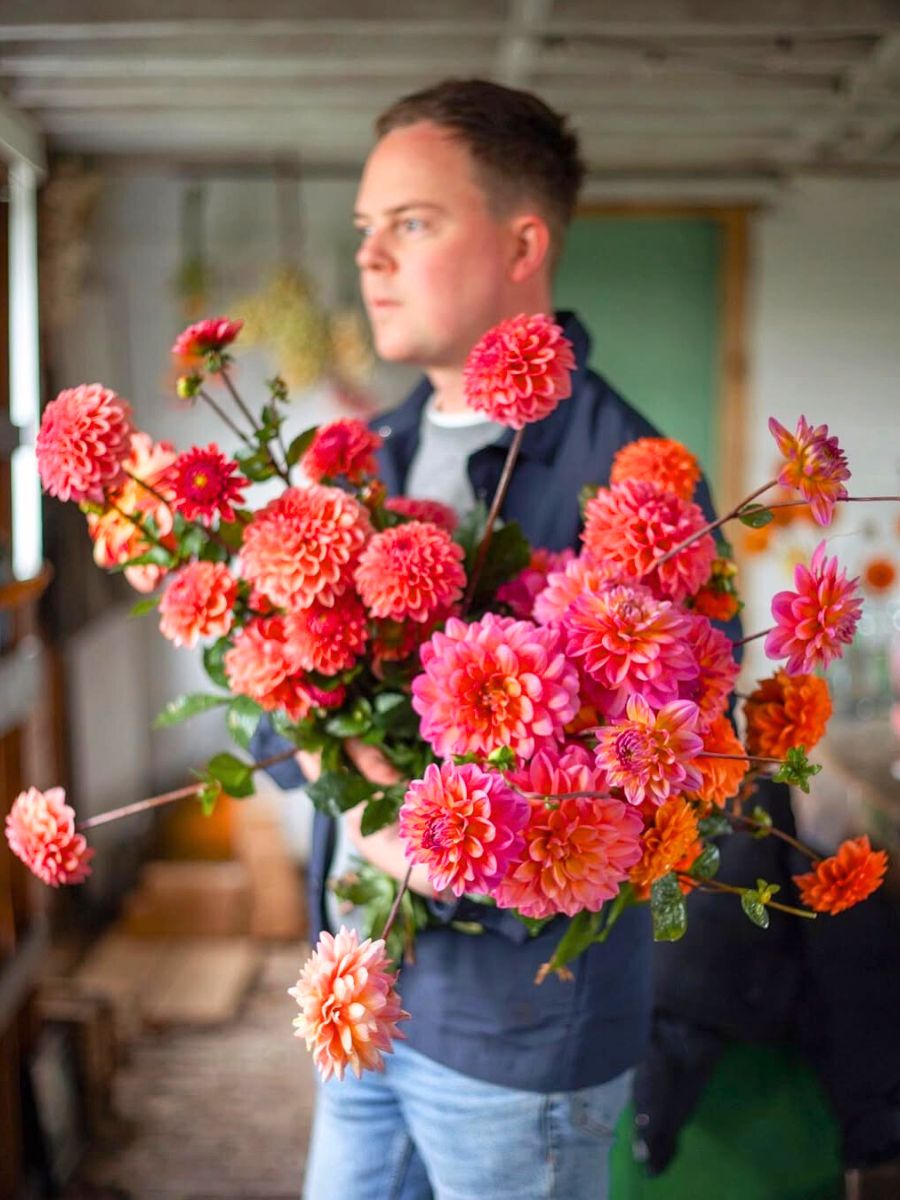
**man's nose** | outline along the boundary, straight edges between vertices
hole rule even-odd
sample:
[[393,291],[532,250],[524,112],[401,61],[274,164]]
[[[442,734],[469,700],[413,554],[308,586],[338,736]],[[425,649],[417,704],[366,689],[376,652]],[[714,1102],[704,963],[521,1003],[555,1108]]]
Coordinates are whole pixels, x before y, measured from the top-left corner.
[[360,270],[383,270],[388,269],[392,261],[383,236],[380,232],[373,231],[361,243],[356,254],[356,264]]

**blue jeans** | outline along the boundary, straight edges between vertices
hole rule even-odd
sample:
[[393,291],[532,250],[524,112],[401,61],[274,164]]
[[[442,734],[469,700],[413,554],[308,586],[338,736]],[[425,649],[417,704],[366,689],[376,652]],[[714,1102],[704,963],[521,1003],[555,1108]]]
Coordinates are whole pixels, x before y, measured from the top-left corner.
[[544,1094],[507,1088],[474,1079],[428,1059],[400,1042],[386,1059],[385,1073],[365,1072],[358,1082],[352,1075],[319,1087],[304,1193],[305,1200],[604,1200],[608,1195],[609,1158],[618,1119],[630,1095],[631,1070],[604,1084],[575,1091]]

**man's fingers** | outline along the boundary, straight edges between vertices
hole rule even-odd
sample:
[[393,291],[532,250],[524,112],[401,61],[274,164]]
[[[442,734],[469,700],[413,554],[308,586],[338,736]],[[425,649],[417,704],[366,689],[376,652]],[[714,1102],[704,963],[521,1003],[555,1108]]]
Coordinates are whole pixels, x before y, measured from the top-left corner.
[[321,755],[317,752],[313,752],[302,750],[298,750],[295,755],[296,760],[308,783],[314,783],[319,777],[321,773]]
[[402,778],[401,774],[376,747],[367,744],[355,738],[346,739],[344,744],[346,752],[362,775],[373,783],[384,786],[388,786],[397,782]]

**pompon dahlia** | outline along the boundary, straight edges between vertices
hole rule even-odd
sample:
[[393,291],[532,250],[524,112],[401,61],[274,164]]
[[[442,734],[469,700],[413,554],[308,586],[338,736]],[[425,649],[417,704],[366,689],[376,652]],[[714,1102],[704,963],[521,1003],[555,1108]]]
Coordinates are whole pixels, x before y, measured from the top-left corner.
[[788,658],[784,669],[789,675],[808,674],[817,666],[826,667],[829,662],[843,655],[843,646],[852,642],[862,610],[862,602],[855,590],[858,579],[848,581],[845,572],[840,570],[837,558],[826,558],[825,553],[826,545],[823,540],[814,552],[809,568],[799,563],[795,569],[795,591],[783,591],[776,594],[771,605],[776,627],[766,636],[765,653],[771,659]]
[[630,868],[640,859],[643,822],[637,810],[609,797],[584,797],[545,801],[543,797],[578,791],[603,791],[603,776],[583,748],[572,748],[562,755],[540,751],[531,762],[530,767],[516,774],[516,786],[533,793],[523,849],[493,894],[499,907],[514,907],[525,916],[540,920],[560,912],[572,916],[583,909],[595,911],[616,895]]
[[130,405],[111,390],[95,383],[61,391],[45,408],[35,444],[38,471],[45,491],[63,501],[103,503],[107,493],[119,485],[125,477],[124,464],[131,450],[132,425]]
[[575,667],[566,660],[557,631],[489,613],[470,625],[456,618],[449,618],[444,632],[437,632],[420,649],[423,672],[412,681],[413,707],[421,718],[421,734],[441,757],[472,754],[487,755],[501,747],[509,747],[517,758],[527,759],[537,750],[562,739],[564,728],[578,711],[578,677]]
[[647,800],[659,806],[672,794],[696,790],[702,782],[700,773],[694,760],[703,747],[702,738],[696,733],[697,705],[687,701],[672,701],[655,713],[641,695],[634,695],[629,698],[626,711],[627,719],[601,728],[597,732],[596,759],[599,767],[606,772],[608,785],[613,788],[622,788],[629,803],[638,805]]
[[235,520],[234,505],[241,506],[244,502],[243,489],[249,486],[248,481],[238,470],[238,464],[224,455],[214,443],[210,443],[206,448],[194,447],[179,456],[172,465],[169,475],[175,506],[188,521],[199,521],[209,527],[217,518],[228,523]]
[[887,870],[888,861],[886,851],[873,851],[867,835],[843,842],[836,854],[819,862],[813,871],[793,877],[804,904],[815,911],[835,915],[855,905],[879,889]]
[[759,681],[756,690],[746,699],[743,710],[746,723],[746,741],[748,752],[755,755],[783,758],[791,747],[803,746],[809,752],[823,736],[832,713],[832,705],[827,681],[817,676],[804,674],[792,676],[780,670],[772,677]]
[[689,502],[701,477],[700,467],[696,458],[679,441],[658,437],[645,437],[632,442],[621,448],[614,457],[610,474],[610,483],[615,484],[628,480],[646,480],[658,485],[662,490],[672,493]]
[[528,819],[529,806],[525,798],[509,787],[500,773],[484,771],[474,764],[457,765],[445,763],[440,766],[429,764],[421,780],[411,781],[399,813],[399,834],[406,844],[406,857],[426,868],[430,882],[438,893],[449,888],[457,897],[466,892],[488,893],[499,881],[522,846],[522,830]]
[[713,627],[706,617],[693,613],[690,617],[690,628],[686,636],[687,644],[694,656],[699,672],[695,678],[681,685],[678,697],[694,701],[698,706],[698,732],[702,733],[726,710],[740,670],[739,666],[735,659],[733,642],[721,631]]
[[460,520],[454,509],[440,501],[426,498],[416,498],[405,496],[392,496],[385,501],[384,508],[409,519],[433,524],[451,534],[455,531]]
[[58,787],[42,792],[32,787],[18,795],[6,817],[5,830],[10,849],[37,877],[50,886],[82,882],[90,873],[89,862],[94,851],[88,848],[85,837],[76,831],[74,810],[65,802],[65,790]]
[[461,598],[466,579],[463,566],[464,552],[445,530],[424,522],[412,521],[386,529],[372,536],[360,556],[354,579],[361,598],[373,616],[398,621],[408,619],[425,623],[439,611],[446,610]]
[[680,795],[669,799],[656,809],[643,834],[641,859],[631,870],[629,877],[641,897],[648,893],[652,884],[673,870],[688,870],[702,850],[697,815],[689,803]]
[[201,320],[188,326],[177,338],[172,347],[172,355],[185,362],[195,362],[211,353],[219,354],[237,338],[243,326],[243,320],[232,321],[222,317]]
[[243,576],[275,605],[289,609],[306,607],[317,600],[327,606],[350,585],[360,550],[371,532],[367,511],[351,496],[337,488],[313,484],[306,488],[289,488],[255,515],[244,531],[240,559]]
[[316,602],[306,608],[289,613],[284,617],[286,635],[296,661],[303,670],[314,671],[324,675],[334,675],[353,666],[365,646],[368,636],[367,614],[356,594],[348,590],[341,594],[330,607]]
[[835,504],[849,495],[843,482],[851,477],[846,458],[835,436],[828,437],[828,425],[812,427],[801,414],[793,435],[774,418],[769,418],[769,429],[787,462],[778,476],[778,481],[782,486],[799,490],[810,505],[812,513],[819,525],[826,526],[831,523]]
[[341,1080],[348,1066],[359,1079],[363,1070],[383,1070],[382,1054],[391,1052],[393,1039],[405,1037],[396,1025],[410,1016],[402,1008],[396,988],[396,975],[391,971],[384,941],[367,939],[360,944],[357,933],[342,926],[336,937],[324,931],[315,949],[303,967],[296,986],[287,992],[298,1002],[301,1012],[293,1021],[296,1036],[305,1039],[323,1082],[335,1075]]
[[582,534],[584,546],[594,558],[613,568],[623,578],[639,580],[660,597],[681,601],[694,594],[708,580],[716,554],[715,541],[706,533],[660,566],[653,566],[666,553],[706,526],[707,521],[699,506],[665,491],[649,481],[627,481],[598,491],[585,507],[585,527]]
[[597,686],[591,689],[590,701],[608,716],[617,717],[624,711],[630,695],[640,694],[654,710],[679,696],[679,689],[691,684],[698,676],[698,666],[689,641],[693,618],[669,602],[656,599],[647,587],[633,583],[609,585],[600,591],[583,594],[572,604],[562,623],[568,655],[578,661]]
[[376,475],[378,467],[375,454],[383,444],[383,439],[368,428],[364,422],[353,418],[342,418],[319,427],[300,462],[301,469],[310,480],[317,482],[345,478],[352,484],[360,484],[367,476]]
[[571,394],[571,373],[576,366],[572,345],[555,322],[545,314],[521,315],[500,323],[485,334],[469,354],[464,367],[463,386],[467,404],[474,410],[485,413],[494,421],[517,430],[550,414],[560,402]]
[[389,620],[374,620],[372,638],[370,645],[371,653],[376,672],[384,663],[402,661],[417,653],[419,649],[446,620],[450,615],[456,615],[456,609],[437,613],[428,621],[423,623],[411,620],[400,622]]
[[556,553],[544,548],[537,548],[532,550],[528,565],[514,577],[501,585],[496,591],[496,599],[509,607],[514,617],[521,619],[532,619],[535,598],[546,587],[548,576],[551,572],[563,572],[570,561],[574,560],[574,552],[568,548]]
[[238,582],[224,564],[204,561],[190,563],[177,572],[168,583],[159,604],[161,633],[177,646],[194,647],[201,638],[219,638],[225,636],[232,627],[234,616],[233,610],[238,594]]
[[345,688],[326,693],[312,686],[301,673],[294,649],[288,638],[283,617],[254,619],[236,633],[233,646],[224,655],[224,666],[231,691],[236,694],[247,695],[267,711],[283,709],[291,721],[300,721],[315,707],[335,707],[343,703]]
[[[175,448],[168,442],[154,443],[149,435],[143,432],[132,434],[130,453],[124,464],[126,474],[123,484],[107,497],[107,507],[101,514],[87,512],[88,529],[93,545],[93,557],[98,566],[106,568],[115,567],[148,551],[152,546],[129,515],[140,520],[152,517],[159,539],[165,548],[174,550],[172,493],[168,481],[168,471],[176,456]],[[126,567],[124,573],[130,585],[140,592],[151,592],[167,573],[166,568],[154,564]]]
[[579,556],[571,559],[562,568],[552,569],[548,573],[545,586],[535,598],[534,604],[533,619],[540,624],[550,624],[563,620],[573,604],[583,593],[599,593],[614,579],[612,569],[596,561],[587,552],[582,552]]
[[[737,794],[741,784],[750,767],[744,747],[726,716],[719,716],[702,732],[703,750],[693,762],[701,775],[701,783],[691,795],[707,811],[714,807],[724,807],[726,801]],[[714,755],[741,756],[737,758],[719,758]]]

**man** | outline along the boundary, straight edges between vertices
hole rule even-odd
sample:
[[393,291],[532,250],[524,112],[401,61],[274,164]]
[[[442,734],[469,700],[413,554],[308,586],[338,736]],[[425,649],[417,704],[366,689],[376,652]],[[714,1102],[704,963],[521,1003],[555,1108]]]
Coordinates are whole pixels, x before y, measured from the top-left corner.
[[[627,910],[608,940],[575,963],[575,982],[533,980],[566,928],[559,918],[534,939],[510,913],[463,900],[451,904],[431,901],[436,926],[418,937],[415,963],[403,966],[400,992],[412,1016],[383,1073],[326,1085],[320,1091],[305,1192],[308,1200],[588,1200],[607,1195],[608,1155],[634,1067],[646,1047],[650,1007],[650,918],[645,908]],[[402,406],[375,424],[385,438],[380,470],[389,490],[441,499],[463,509],[494,492],[512,434],[466,409],[461,374],[468,351],[488,328],[519,313],[552,312],[552,275],[583,176],[576,140],[563,119],[534,96],[482,81],[450,81],[398,101],[376,123],[378,140],[365,167],[356,202],[361,288],[378,352],[385,360],[418,364],[426,378]],[[621,445],[655,431],[587,366],[589,337],[573,315],[561,316],[577,355],[572,394],[549,418],[528,427],[502,515],[519,521],[532,544],[557,549],[578,544],[580,486],[607,482],[612,458]],[[317,813],[310,876],[314,915],[325,926],[324,887],[335,868],[335,823]],[[337,859],[344,859],[346,836],[376,864],[400,878],[405,868],[402,845],[392,830],[363,839],[351,815],[338,840]],[[385,764],[361,758],[358,765],[375,778]],[[459,924],[474,921],[484,928],[478,936],[459,931]],[[257,755],[272,752],[258,740]]]

